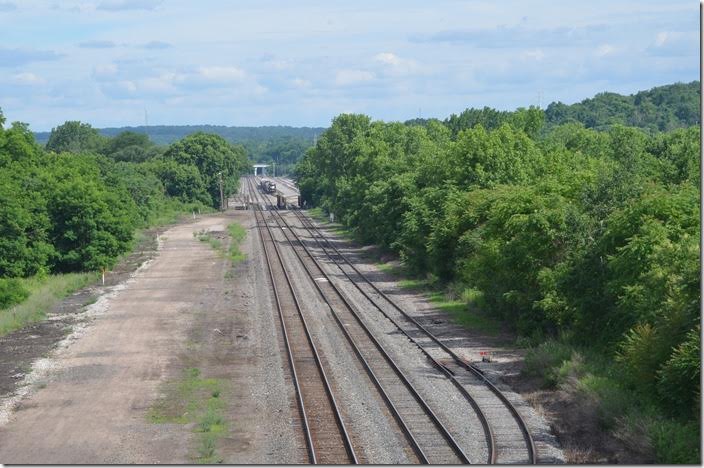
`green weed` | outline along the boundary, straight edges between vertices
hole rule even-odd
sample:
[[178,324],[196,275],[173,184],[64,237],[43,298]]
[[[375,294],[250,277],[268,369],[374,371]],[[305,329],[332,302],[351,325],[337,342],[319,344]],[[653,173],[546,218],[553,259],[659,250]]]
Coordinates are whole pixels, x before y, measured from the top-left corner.
[[500,329],[500,325],[498,321],[487,316],[480,311],[470,306],[466,301],[448,298],[447,294],[443,292],[434,292],[430,294],[430,301],[434,303],[436,307],[450,314],[454,322],[466,328],[479,330],[490,335],[496,335]]
[[178,381],[167,383],[165,391],[165,396],[159,399],[150,409],[147,414],[148,421],[157,424],[171,423],[180,424],[194,423],[194,431],[197,435],[197,452],[194,456],[194,462],[208,464],[219,463],[223,461],[217,454],[217,441],[228,433],[227,422],[225,418],[226,402],[221,398],[226,388],[224,379],[203,378],[199,369],[195,368],[188,368],[183,371],[182,377]]
[[230,246],[228,252],[228,257],[233,266],[246,259],[246,255],[240,249],[240,245],[247,235],[246,229],[237,223],[231,223],[227,228],[229,234],[231,239]]

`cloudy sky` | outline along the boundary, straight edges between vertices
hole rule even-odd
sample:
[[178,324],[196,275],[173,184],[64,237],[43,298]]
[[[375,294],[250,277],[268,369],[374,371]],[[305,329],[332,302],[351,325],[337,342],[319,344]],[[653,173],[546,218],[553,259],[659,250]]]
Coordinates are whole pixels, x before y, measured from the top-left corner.
[[120,0],[64,1],[0,0],[0,107],[8,120],[28,122],[34,131],[47,130],[67,120],[83,120],[97,127],[145,124],[145,109],[149,124],[296,125],[325,126],[340,112],[361,112],[382,120],[404,120],[418,116],[443,118],[467,107],[490,106],[505,110],[559,100],[570,104],[606,90],[628,94],[657,85],[698,79],[698,2],[691,0],[494,1],[412,0],[394,1],[364,0],[230,1]]

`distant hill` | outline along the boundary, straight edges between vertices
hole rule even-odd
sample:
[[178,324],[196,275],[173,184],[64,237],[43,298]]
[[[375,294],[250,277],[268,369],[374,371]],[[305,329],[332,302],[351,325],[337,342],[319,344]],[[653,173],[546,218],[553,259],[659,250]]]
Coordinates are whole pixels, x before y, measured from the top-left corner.
[[[217,134],[232,143],[246,144],[255,141],[263,141],[284,138],[291,138],[310,141],[311,145],[316,135],[320,135],[325,129],[321,127],[266,126],[258,127],[234,127],[211,125],[188,125],[178,126],[160,125],[158,126],[144,126],[109,128],[97,129],[102,135],[112,137],[124,131],[129,131],[147,134],[153,142],[162,145],[169,144],[193,133],[202,132]],[[50,132],[36,132],[35,136],[38,142],[43,145],[48,141]]]
[[593,97],[571,105],[567,105],[561,102],[552,102],[545,111],[547,125],[550,126],[575,121],[583,123],[587,128],[604,129],[616,124],[638,127],[652,131],[667,131],[677,128],[698,125],[701,119],[699,106],[700,100],[700,81],[694,81],[690,83],[678,83],[657,87],[626,96],[609,92],[600,93]]
[[[638,127],[651,131],[667,131],[677,128],[698,125],[701,119],[699,109],[700,96],[699,81],[688,83],[677,83],[658,87],[628,95],[605,92],[571,105],[555,102],[549,104],[545,111],[546,128],[569,122],[582,122],[586,127],[603,130],[615,124]],[[161,125],[109,128],[97,129],[103,135],[112,137],[124,131],[130,131],[147,134],[153,142],[162,145],[169,144],[198,131],[220,135],[230,142],[245,145],[253,160],[267,160],[270,156],[263,147],[275,141],[294,141],[298,146],[305,148],[312,145],[314,139],[327,129],[320,127],[263,126],[259,127],[235,127],[212,125],[184,125],[180,126]],[[481,122],[485,127],[492,128],[511,116],[513,112],[496,110],[486,107],[482,109],[468,109],[457,116],[453,115],[443,122],[451,127],[467,128]],[[35,137],[40,144],[46,144],[51,132],[36,132]],[[426,125],[432,119],[412,119],[405,124]]]

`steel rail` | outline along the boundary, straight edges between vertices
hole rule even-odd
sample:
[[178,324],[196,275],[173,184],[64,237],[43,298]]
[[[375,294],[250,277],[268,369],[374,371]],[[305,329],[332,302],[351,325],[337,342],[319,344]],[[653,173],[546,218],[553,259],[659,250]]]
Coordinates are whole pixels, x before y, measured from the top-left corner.
[[[316,464],[318,461],[308,418],[303,400],[303,397],[289,340],[279,296],[271,265],[271,259],[268,254],[262,233],[262,227],[259,223],[259,218],[266,227],[278,260],[283,272],[286,272],[279,250],[269,226],[260,210],[255,209],[255,219],[260,237],[275,298],[282,328],[296,393],[304,424],[304,431],[311,463]],[[335,399],[317,350],[314,344],[306,322],[303,316],[298,298],[288,276],[284,274],[287,284],[289,288],[317,367],[320,372],[326,393],[329,400],[348,456],[353,463],[357,464],[358,460]],[[248,181],[249,189],[253,189],[252,184]],[[255,195],[258,192],[254,188]]]
[[[356,274],[368,284],[395,309],[445,351],[459,365],[478,377],[503,403],[515,419],[522,433],[527,447],[530,463],[535,464],[538,460],[537,450],[531,434],[525,421],[513,404],[507,398],[483,373],[480,369],[463,359],[437,337],[428,330],[413,317],[406,312],[382,291],[351,263],[347,257],[342,253],[321,233],[320,229],[316,226],[301,213],[295,211],[296,215],[306,220],[330,248],[334,250],[335,254],[354,270]],[[324,252],[357,287],[361,291],[358,285],[321,246]],[[418,346],[423,348],[399,326],[382,311],[384,315],[392,321],[396,326]],[[314,236],[317,243],[321,245]]]
[[[421,463],[428,464],[429,462],[419,443],[403,419],[398,409],[384,389],[370,365],[361,352],[358,347],[340,321],[336,314],[332,315],[341,328],[343,333],[350,344],[355,354],[362,364],[367,374],[386,404],[392,415],[406,437],[410,444],[412,449]],[[254,198],[262,200],[266,203],[270,203],[265,196],[257,192]],[[326,304],[332,309],[331,305],[325,296],[321,295]]]
[[[330,306],[329,301],[316,281],[312,273],[288,236],[285,231],[290,232],[305,251],[308,256],[331,286],[341,301],[349,311],[364,332],[409,392],[417,402],[423,411],[434,424],[455,454],[462,463],[470,463],[469,459],[457,442],[444,425],[407,378],[366,325],[350,303],[340,291],[307,248],[277,210],[271,210],[278,225],[293,248],[294,252],[303,266],[311,280],[323,299]],[[331,312],[337,323],[349,341],[354,344],[354,341],[332,307],[330,307]],[[282,220],[283,226],[278,220]],[[272,208],[271,203],[267,201]]]
[[487,442],[487,453],[488,451],[487,463],[492,464],[496,463],[497,457],[496,440],[491,426],[484,412],[474,398],[469,393],[463,385],[458,381],[453,372],[435,358],[404,329],[390,316],[384,311],[372,297],[361,288],[327,251],[310,228],[306,226],[308,220],[300,213],[296,210],[295,214],[302,224],[304,229],[308,231],[313,239],[326,255],[369,302],[405,336],[416,346],[433,365],[437,369],[447,377],[458,390],[463,397],[473,408],[482,426]]

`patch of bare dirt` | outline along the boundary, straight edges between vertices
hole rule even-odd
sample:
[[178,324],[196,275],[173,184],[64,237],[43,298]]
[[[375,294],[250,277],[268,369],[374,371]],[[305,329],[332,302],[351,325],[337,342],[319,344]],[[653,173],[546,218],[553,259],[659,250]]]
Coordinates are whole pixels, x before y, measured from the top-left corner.
[[[85,312],[74,312],[76,317],[83,315],[85,322],[73,325],[68,339],[61,340],[47,358],[34,361],[31,377],[44,370],[39,386],[34,381],[31,391],[19,401],[6,424],[0,428],[0,461],[7,463],[97,464],[106,463],[183,463],[189,461],[191,429],[175,424],[158,425],[149,423],[146,414],[157,395],[157,389],[182,347],[199,303],[206,303],[212,292],[211,287],[222,275],[218,266],[222,261],[209,246],[193,238],[192,231],[196,227],[222,226],[222,219],[206,217],[191,224],[176,225],[164,233],[158,254],[147,266],[87,307]],[[116,275],[124,274],[129,277],[129,267],[117,270]],[[135,259],[133,265],[141,263]]]
[[[128,272],[152,255],[154,246],[135,249],[134,257],[106,279],[113,288],[86,307],[102,289],[94,287],[86,297],[83,290],[62,303],[67,315],[46,322],[60,322],[55,335],[42,333],[43,347],[37,347],[29,340],[23,354],[6,344],[2,355],[14,361],[19,354],[31,371],[24,380],[29,382],[17,395],[0,400],[13,403],[6,424],[0,423],[0,462],[17,464],[190,463],[198,459],[200,438],[194,423],[183,424],[176,420],[155,421],[151,411],[167,394],[165,384],[179,380],[187,368],[197,368],[203,378],[223,380],[227,402],[224,415],[231,430],[218,443],[218,458],[227,463],[297,463],[299,442],[292,425],[290,388],[284,372],[266,285],[251,213],[208,215],[191,223],[177,225],[161,233],[158,252],[149,264],[132,275]],[[249,234],[241,246],[248,258],[233,268],[208,242],[201,242],[192,233],[200,231],[224,232],[228,224],[236,220],[246,226]]]
[[60,302],[47,314],[47,319],[30,325],[0,338],[0,399],[14,393],[35,360],[42,358],[70,333],[72,327],[80,317],[80,311],[114,286],[124,281],[141,265],[155,255],[157,246],[156,229],[144,231],[132,252],[119,261],[113,270],[107,273],[105,285],[92,284],[77,291]]

